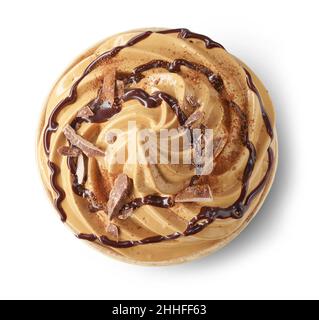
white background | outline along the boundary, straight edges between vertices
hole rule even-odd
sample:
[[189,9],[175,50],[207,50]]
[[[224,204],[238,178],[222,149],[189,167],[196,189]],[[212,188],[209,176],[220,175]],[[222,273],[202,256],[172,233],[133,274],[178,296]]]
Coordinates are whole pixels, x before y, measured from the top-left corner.
[[[319,113],[318,96],[319,90],[318,1],[199,1],[144,1],[64,1],[10,1],[0,3],[0,86],[1,94],[0,151],[0,298],[45,298],[158,299],[200,299],[319,298],[319,230],[318,145]],[[141,27],[187,27],[193,31],[209,35],[247,63],[263,80],[270,92],[277,110],[280,148],[280,163],[277,178],[270,195],[260,213],[244,233],[226,248],[214,255],[188,264],[170,267],[149,267],[131,266],[104,256],[74,237],[59,220],[43,189],[37,169],[35,153],[36,130],[43,103],[52,85],[68,64],[80,53],[103,38],[118,32]]]

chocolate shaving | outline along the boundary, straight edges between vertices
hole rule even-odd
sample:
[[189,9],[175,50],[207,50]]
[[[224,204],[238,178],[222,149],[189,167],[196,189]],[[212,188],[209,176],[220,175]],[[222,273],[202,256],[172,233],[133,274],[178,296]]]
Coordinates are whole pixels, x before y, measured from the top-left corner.
[[80,118],[86,119],[86,120],[93,116],[94,116],[94,114],[90,107],[88,106],[86,106],[79,110],[78,114],[77,112],[77,117]]
[[105,153],[88,141],[86,140],[82,137],[76,134],[75,130],[69,125],[68,125],[64,128],[63,132],[65,136],[72,145],[82,150],[84,154],[88,156],[89,157],[104,157]]
[[104,78],[103,84],[102,95],[103,100],[106,100],[109,104],[111,106],[113,105],[115,97],[115,86],[116,80],[115,71],[105,74],[107,75]]
[[133,185],[133,183],[131,179],[126,175],[122,173],[116,179],[114,183],[114,185],[111,191],[109,196],[109,200],[107,204],[107,212],[110,220],[118,216],[121,209],[124,206],[126,198],[128,197],[132,189]]
[[200,124],[204,117],[204,113],[198,110],[199,111],[196,111],[192,114],[190,116],[185,123],[184,126],[189,128],[193,128]]
[[65,146],[59,147],[57,151],[59,155],[63,156],[74,157],[78,157],[81,153],[81,152],[78,148]]
[[118,227],[114,224],[113,223],[109,223],[106,228],[107,233],[108,233],[112,236],[117,240],[118,240],[119,236],[119,231]]
[[210,186],[206,184],[207,185],[197,185],[191,186],[182,191],[176,195],[175,200],[176,203],[193,202],[209,202],[213,200],[212,192],[211,191]]

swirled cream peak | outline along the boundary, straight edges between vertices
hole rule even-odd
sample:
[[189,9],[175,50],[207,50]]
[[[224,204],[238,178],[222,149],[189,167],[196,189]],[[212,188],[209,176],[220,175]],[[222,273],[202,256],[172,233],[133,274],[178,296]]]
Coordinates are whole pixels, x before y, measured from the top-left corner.
[[[45,107],[41,121],[38,148],[41,175],[57,209],[80,238],[89,240],[106,252],[114,256],[141,263],[169,263],[187,260],[219,248],[237,235],[256,213],[270,188],[276,167],[277,145],[274,123],[274,110],[266,89],[253,73],[241,62],[230,54],[219,44],[208,38],[184,29],[128,32],[107,39],[81,56],[62,76],[52,90]],[[187,163],[178,160],[194,155],[197,141],[191,138],[187,149],[182,146],[172,149],[160,142],[163,130],[170,132],[169,146],[178,141],[186,141],[184,136],[197,130],[203,135],[208,130],[213,131],[211,160],[214,168],[206,175],[198,175],[198,170],[207,164]],[[145,148],[145,130],[151,130],[156,143],[152,143],[153,161],[149,161],[150,156],[142,153]],[[123,188],[130,180],[132,185]],[[82,177],[78,177],[80,165]],[[124,155],[121,162],[116,158]],[[134,161],[134,156],[143,161]],[[167,161],[162,161],[166,153]]]

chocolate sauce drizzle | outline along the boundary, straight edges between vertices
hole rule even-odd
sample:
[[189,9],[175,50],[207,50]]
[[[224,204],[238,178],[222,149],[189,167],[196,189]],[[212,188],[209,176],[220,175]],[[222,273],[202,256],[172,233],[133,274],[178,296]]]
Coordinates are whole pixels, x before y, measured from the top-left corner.
[[66,196],[64,190],[59,187],[56,181],[57,175],[59,174],[60,170],[53,162],[49,161],[48,162],[48,167],[49,167],[51,171],[50,182],[53,189],[57,196],[54,201],[54,205],[59,213],[61,218],[62,222],[66,222],[67,216],[63,208],[62,207],[62,203]]
[[267,132],[271,139],[272,141],[274,137],[273,129],[271,125],[270,120],[267,113],[266,113],[264,105],[260,94],[252,79],[252,77],[248,70],[244,68],[244,70],[247,76],[247,82],[248,86],[256,95],[259,101],[259,102],[261,109],[262,115],[266,128]]
[[174,61],[170,62],[163,60],[154,60],[147,63],[139,66],[133,70],[132,74],[128,75],[122,79],[127,84],[137,83],[144,77],[142,73],[156,68],[161,68],[165,69],[170,72],[175,73],[180,72],[182,66],[186,67],[199,73],[201,73],[206,76],[208,80],[219,93],[223,88],[223,81],[219,75],[217,75],[211,70],[205,66],[192,62],[188,61],[184,59],[175,59]]
[[[103,235],[99,237],[93,234],[78,234],[77,238],[93,242],[99,240],[102,244],[118,248],[125,248],[177,239],[183,236],[191,236],[201,231],[217,219],[241,219],[254,199],[262,192],[271,174],[274,161],[273,151],[270,146],[267,151],[268,155],[268,167],[264,177],[256,188],[249,195],[248,192],[250,179],[256,163],[256,150],[254,146],[249,140],[247,128],[243,143],[250,153],[244,172],[241,192],[236,202],[227,208],[213,207],[202,207],[198,215],[191,220],[184,232],[178,232],[165,236],[159,235],[135,241],[114,241]],[[77,88],[85,77],[102,63],[114,57],[123,49],[134,45],[150,36],[153,32],[148,30],[133,38],[124,45],[116,47],[109,51],[102,54],[87,67],[82,75],[73,85],[68,96],[57,105],[50,116],[44,134],[44,150],[49,156],[51,135],[58,130],[57,116],[65,107],[75,102],[77,98]],[[179,72],[182,65],[205,75],[214,88],[219,92],[223,89],[223,80],[206,67],[183,59],[177,59],[172,62],[161,60],[155,60],[134,69],[132,74],[124,76],[122,80],[127,84],[137,83],[144,77],[142,73],[154,68],[164,68],[171,72]],[[181,125],[188,119],[179,106],[176,99],[164,92],[157,92],[151,95],[141,89],[129,89],[122,98],[123,102],[136,99],[148,108],[155,108],[165,101],[175,113]],[[91,122],[105,122],[121,110],[119,96],[112,106],[103,104],[98,97],[89,104],[95,115],[88,120]],[[150,195],[143,198],[136,199],[124,206],[121,211],[134,210],[146,205],[164,208],[174,207],[174,198]],[[60,214],[62,221],[66,221],[67,216],[61,204],[65,197],[65,192],[55,182],[60,169],[52,162],[48,161],[48,165],[51,171],[51,185],[56,194],[55,205]],[[179,37],[183,39],[195,38],[203,41],[208,49],[224,47],[207,37],[199,34],[193,33],[187,29],[173,29],[155,32],[162,34],[178,33]],[[274,135],[270,120],[265,110],[262,99],[255,85],[249,72],[245,69],[248,87],[257,95],[261,108],[262,116],[268,133],[272,141]],[[78,184],[76,173],[76,160],[68,157],[68,164],[73,180],[73,191],[78,195],[85,198],[89,196],[90,191],[84,188],[86,177],[82,184]],[[75,119],[73,126],[75,127],[84,120]]]
[[164,100],[175,113],[177,117],[180,124],[184,125],[187,120],[187,117],[180,107],[176,99],[170,95],[164,92],[159,91],[154,93],[150,95],[145,91],[141,89],[133,89],[126,91],[122,98],[124,102],[135,99],[142,103],[145,107],[150,108],[155,108],[159,106]]
[[121,210],[122,211],[131,210],[129,209],[135,210],[145,205],[149,205],[162,208],[169,208],[174,206],[175,204],[173,198],[169,197],[163,197],[154,195],[150,195],[143,198],[139,198],[135,199],[131,202],[126,204]]
[[185,28],[180,28],[178,29],[164,30],[159,32],[159,33],[164,34],[178,33],[178,37],[182,38],[183,39],[188,39],[193,38],[191,39],[196,39],[200,40],[204,42],[207,49],[218,48],[225,49],[222,45],[214,41],[208,37],[207,36],[191,32],[191,31]]
[[102,123],[108,120],[121,111],[122,109],[120,105],[117,100],[111,107],[108,103],[104,103],[98,100],[98,101],[95,100],[89,104],[89,106],[93,112],[94,114],[93,116],[88,119],[92,123]]

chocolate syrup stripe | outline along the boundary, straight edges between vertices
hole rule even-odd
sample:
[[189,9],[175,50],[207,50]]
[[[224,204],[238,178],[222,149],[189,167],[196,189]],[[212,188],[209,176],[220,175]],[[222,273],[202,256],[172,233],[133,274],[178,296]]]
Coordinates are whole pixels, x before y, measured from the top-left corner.
[[193,38],[191,39],[196,39],[200,40],[204,42],[207,49],[218,48],[225,49],[222,45],[214,41],[208,37],[200,34],[194,33],[189,30],[185,28],[180,28],[178,29],[164,30],[159,32],[159,33],[164,34],[176,33],[180,34],[178,36],[183,39],[188,39]]
[[154,60],[147,63],[139,66],[133,70],[132,74],[127,76],[122,79],[125,83],[130,84],[138,82],[144,77],[142,73],[156,68],[161,68],[165,69],[170,72],[175,73],[180,72],[182,66],[186,67],[195,71],[203,74],[217,91],[220,92],[223,87],[223,82],[220,76],[216,75],[213,71],[203,65],[199,64],[183,59],[175,59],[174,61],[170,62],[163,60]]
[[133,201],[125,205],[124,206],[121,211],[124,211],[132,209],[135,210],[145,205],[149,205],[161,208],[169,208],[174,206],[174,200],[170,197],[164,197],[153,195],[148,195],[147,197],[134,199]]
[[159,91],[154,93],[155,94],[150,95],[145,91],[141,89],[131,89],[126,92],[123,97],[122,96],[123,101],[128,101],[134,99],[136,99],[143,104],[146,108],[154,108],[160,105],[162,101],[165,101],[175,113],[181,126],[184,125],[187,120],[187,117],[180,107],[176,99],[170,95],[164,92]]
[[60,215],[62,222],[66,222],[67,216],[63,208],[62,207],[62,203],[66,196],[64,190],[59,187],[56,181],[57,175],[59,174],[60,170],[53,162],[49,161],[48,160],[48,165],[51,171],[51,173],[50,182],[53,189],[57,196],[55,200],[54,199],[54,204]]
[[260,94],[257,88],[254,83],[251,75],[248,70],[244,68],[244,70],[247,76],[247,82],[248,86],[256,95],[259,101],[259,102],[261,109],[262,115],[266,128],[267,132],[271,139],[272,141],[274,137],[273,129],[268,115],[266,111]]
[[[231,218],[238,219],[242,217],[251,203],[263,189],[268,179],[272,169],[274,156],[271,148],[268,149],[268,168],[264,177],[258,186],[247,196],[250,178],[254,169],[256,158],[256,152],[255,148],[248,138],[248,133],[247,138],[244,144],[249,149],[249,158],[243,176],[243,184],[240,196],[236,202],[228,208],[223,208],[203,207],[200,212],[189,224],[188,228],[182,233],[175,233],[165,236],[160,235],[135,241],[114,241],[105,236],[98,237],[92,234],[79,234],[78,238],[90,241],[94,241],[98,240],[105,245],[121,248],[126,248],[146,244],[176,239],[182,236],[188,236],[193,235],[201,231],[217,219],[222,219]],[[115,56],[123,49],[134,45],[150,36],[153,32],[149,31],[141,34],[128,41],[126,45],[116,47],[109,51],[103,54],[90,64],[79,79],[74,84],[71,89],[69,96],[60,102],[53,111],[49,119],[44,136],[44,144],[45,150],[48,156],[50,149],[50,142],[51,134],[57,130],[58,126],[56,119],[60,111],[68,105],[73,103],[77,98],[77,88],[81,81],[93,70],[103,62]],[[171,63],[159,60],[135,68],[133,76],[135,81],[139,81],[142,77],[141,73],[151,68],[160,67],[165,67],[171,72],[178,72],[182,65],[202,73],[206,75],[208,79],[218,91],[222,89],[222,80],[208,69],[203,66],[197,65],[182,59],[178,59]],[[158,92],[157,95],[149,96],[144,90],[134,89],[126,93],[126,99],[137,99],[148,107],[154,107],[159,104],[158,100],[159,98],[166,101],[176,113],[180,121],[184,121],[184,118],[178,113],[180,109],[177,104],[175,99],[162,92]],[[144,205],[151,205],[159,207],[168,208],[174,205],[173,201],[170,197],[148,196],[144,198],[136,199],[127,205],[122,209],[136,209]],[[56,183],[56,177],[58,173],[58,168],[51,162],[48,163],[51,170],[51,183],[54,190],[57,194],[57,198],[55,204],[61,215],[62,220],[66,221],[66,215],[61,205],[62,202],[65,198],[65,193]],[[162,34],[173,33],[179,33],[179,38],[195,38],[204,41],[207,48],[223,47],[205,36],[193,33],[186,29],[174,29],[157,32]],[[250,89],[255,92],[259,100],[263,117],[269,136],[273,139],[273,132],[270,121],[263,105],[261,97],[252,80],[251,74],[246,70],[247,78],[247,83]],[[76,193],[83,196],[84,193],[75,189]],[[72,167],[69,162],[70,169]]]

